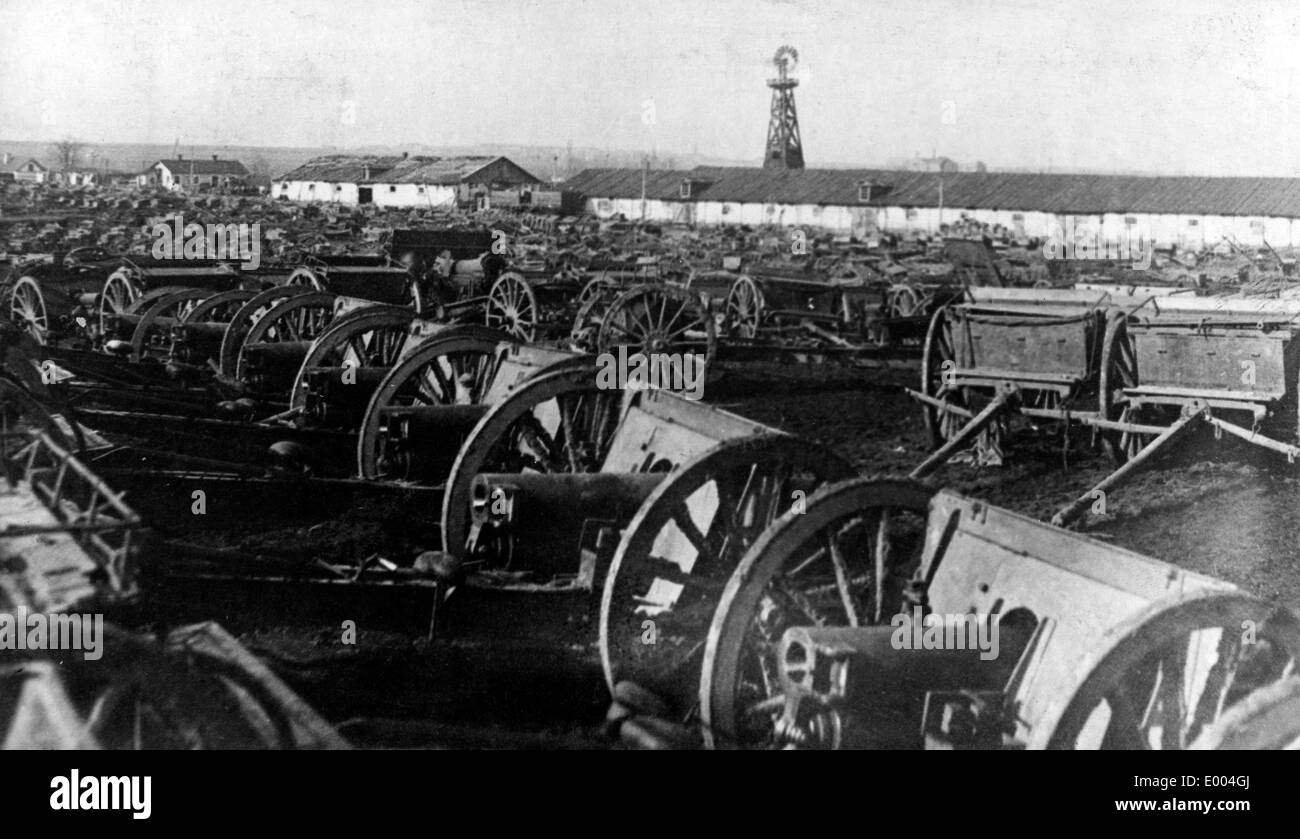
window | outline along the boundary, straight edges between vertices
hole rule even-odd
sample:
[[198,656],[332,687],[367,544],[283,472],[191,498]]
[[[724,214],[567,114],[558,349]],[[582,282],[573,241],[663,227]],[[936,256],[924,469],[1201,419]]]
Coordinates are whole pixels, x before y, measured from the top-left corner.
[[689,199],[691,196],[691,189],[692,185],[691,180],[688,178],[682,180],[680,184],[679,197],[683,199]]
[[282,190],[288,190],[289,188],[289,183],[287,182],[282,182],[281,187]]
[[913,220],[919,217],[919,211],[915,208],[908,208],[906,211],[906,220]]
[[607,213],[612,211],[612,202],[608,199],[599,199],[597,202],[597,208],[598,212]]
[[426,189],[424,186],[420,186],[418,187],[417,188],[417,193],[421,195],[425,195]]
[[1250,220],[1249,226],[1252,231],[1262,233],[1265,229],[1265,223],[1261,220]]
[[1013,222],[1024,222],[1024,215],[1021,213],[1013,213],[1011,217]]
[[340,184],[336,184],[335,187],[335,191],[341,191],[342,189],[342,185]]
[[1188,227],[1196,227],[1199,225],[1199,221],[1196,219],[1188,219],[1187,224]]
[[1137,221],[1136,217],[1128,216],[1124,218],[1124,224],[1127,226],[1133,226],[1137,224]]
[[314,192],[315,190],[316,184],[313,183],[308,185],[308,191],[310,192]]
[[389,190],[390,193],[395,193],[396,191],[396,186],[394,185],[390,185]]

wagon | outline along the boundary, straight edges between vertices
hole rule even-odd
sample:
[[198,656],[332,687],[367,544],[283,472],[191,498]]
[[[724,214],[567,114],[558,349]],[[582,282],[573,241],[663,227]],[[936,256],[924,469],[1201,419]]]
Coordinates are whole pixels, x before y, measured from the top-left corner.
[[1213,427],[1216,437],[1227,435],[1281,454],[1293,464],[1300,452],[1300,395],[1297,391],[1300,371],[1300,300],[1227,296],[1205,297],[1168,294],[1114,317],[1119,362],[1107,383],[1107,400],[1119,414],[1116,422],[1110,424],[1107,442],[1120,468],[1053,517],[1058,525],[1074,521],[1089,510],[1091,499],[1116,487],[1145,464],[1203,422]]
[[938,309],[930,320],[923,351],[920,390],[908,391],[920,403],[930,443],[937,452],[914,473],[918,478],[977,437],[982,462],[1001,463],[1001,419],[1010,411],[1032,419],[1084,422],[1099,428],[1118,418],[1120,408],[1113,402],[1114,386],[1125,374],[1126,362],[1122,312],[1114,310],[1108,292],[1042,289],[967,288],[963,300]]

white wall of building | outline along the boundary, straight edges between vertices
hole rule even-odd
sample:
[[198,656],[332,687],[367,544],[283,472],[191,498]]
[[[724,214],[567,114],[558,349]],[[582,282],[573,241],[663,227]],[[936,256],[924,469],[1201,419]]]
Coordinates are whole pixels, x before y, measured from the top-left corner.
[[860,232],[871,225],[883,232],[904,234],[913,232],[938,233],[942,224],[954,224],[963,218],[1012,231],[1013,235],[1045,239],[1068,229],[1094,231],[1111,242],[1131,236],[1163,246],[1174,245],[1182,249],[1213,247],[1228,237],[1245,246],[1300,247],[1300,218],[1131,213],[1123,214],[1062,215],[1030,211],[922,207],[743,203],[700,200],[693,202],[630,198],[588,198],[585,205],[586,212],[604,220],[620,214],[632,221],[678,222],[708,225],[773,225],[824,229],[841,233]]
[[308,202],[354,204],[358,203],[358,185],[354,183],[338,183],[322,181],[277,181],[272,184],[272,196],[300,202]]
[[371,192],[371,203],[383,207],[437,207],[454,206],[457,198],[456,186],[407,183],[391,184],[377,183],[362,185],[355,183],[340,183],[320,181],[281,181],[272,182],[271,196],[298,202],[336,203],[354,205],[359,203],[361,189],[369,188]]
[[407,183],[393,184],[375,183],[373,187],[373,201],[377,206],[394,207],[450,207],[456,204],[457,192],[454,186]]

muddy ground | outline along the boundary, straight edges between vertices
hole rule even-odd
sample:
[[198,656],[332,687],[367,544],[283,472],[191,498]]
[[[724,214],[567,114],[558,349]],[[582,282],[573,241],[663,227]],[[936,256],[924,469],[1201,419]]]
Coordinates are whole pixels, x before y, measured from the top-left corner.
[[[356,644],[341,643],[342,607],[322,609],[315,617],[285,619],[286,598],[304,597],[287,590],[265,598],[197,598],[183,617],[216,618],[232,630],[357,745],[371,747],[431,747],[584,748],[610,745],[599,730],[607,699],[600,672],[594,625],[584,619],[548,627],[546,598],[501,607],[499,614],[482,616],[453,640],[426,641],[420,603],[382,611],[383,621],[359,620]],[[1207,431],[1109,497],[1106,516],[1092,517],[1079,528],[1094,536],[1187,568],[1229,580],[1256,594],[1300,609],[1300,580],[1294,547],[1300,536],[1300,470],[1278,456],[1214,440]],[[707,393],[710,402],[749,417],[824,442],[847,457],[864,474],[903,476],[927,455],[927,441],[919,410],[903,390],[917,377],[914,366],[872,370],[767,365],[728,367]],[[1006,463],[995,468],[956,463],[941,468],[930,481],[1043,520],[1101,479],[1113,468],[1101,447],[1076,427],[1068,441],[1050,425],[1017,427],[1004,443]],[[336,555],[357,554],[390,525],[382,523],[383,512],[360,508],[322,524],[299,520],[273,532],[211,534],[213,542],[299,546],[304,539],[326,537]]]

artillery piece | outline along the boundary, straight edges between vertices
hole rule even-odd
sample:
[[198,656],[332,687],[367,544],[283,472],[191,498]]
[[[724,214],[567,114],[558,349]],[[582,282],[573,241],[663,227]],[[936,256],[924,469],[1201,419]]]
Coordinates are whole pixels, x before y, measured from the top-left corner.
[[[580,622],[591,620],[599,599],[599,640],[603,667],[610,684],[628,679],[656,688],[680,687],[683,672],[698,672],[700,641],[721,589],[742,553],[772,519],[823,484],[853,474],[846,461],[819,445],[664,390],[616,391],[597,387],[594,366],[574,366],[536,376],[482,417],[461,448],[444,493],[442,524],[444,549],[461,573],[442,609],[453,608],[458,600],[524,591],[574,595]],[[644,643],[648,620],[656,640]]]
[[[1224,583],[955,494],[908,481],[860,479],[825,488],[810,499],[804,514],[785,513],[752,545],[725,588],[709,631],[699,694],[701,724],[707,744],[721,748],[1187,748],[1253,690],[1270,686],[1293,671],[1300,648],[1300,625],[1294,615]],[[934,646],[913,641],[936,625],[940,630]],[[997,638],[992,650],[974,643],[975,632]]]

